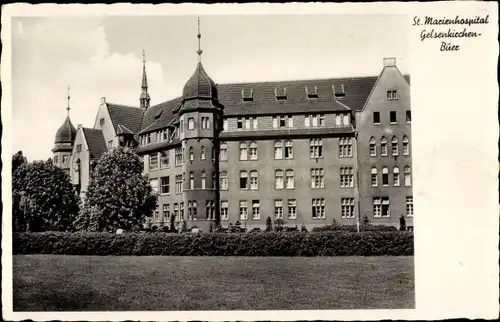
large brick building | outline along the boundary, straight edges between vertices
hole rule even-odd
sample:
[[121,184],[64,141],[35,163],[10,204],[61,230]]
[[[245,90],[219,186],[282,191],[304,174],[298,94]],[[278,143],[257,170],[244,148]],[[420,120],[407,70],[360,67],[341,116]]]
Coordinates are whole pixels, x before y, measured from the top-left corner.
[[113,104],[102,98],[93,128],[73,127],[68,117],[57,133],[54,151],[54,161],[69,171],[73,181],[84,195],[93,162],[109,149],[118,146],[130,146],[144,159],[144,172],[148,174],[152,186],[159,194],[158,206],[148,224],[159,226],[168,225],[173,215],[177,224],[186,221],[188,226],[197,226],[205,229],[214,224],[218,213],[223,226],[240,221],[245,228],[265,228],[267,217],[284,219],[288,226],[305,226],[309,228],[338,222],[352,224],[366,215],[372,224],[388,224],[398,226],[400,215],[406,216],[408,225],[413,226],[413,199],[412,194],[410,85],[409,78],[400,73],[393,58],[386,58],[379,76],[232,84],[217,84],[209,77],[200,60],[192,76],[186,83],[181,96],[156,105],[150,103],[145,65],[138,107]]

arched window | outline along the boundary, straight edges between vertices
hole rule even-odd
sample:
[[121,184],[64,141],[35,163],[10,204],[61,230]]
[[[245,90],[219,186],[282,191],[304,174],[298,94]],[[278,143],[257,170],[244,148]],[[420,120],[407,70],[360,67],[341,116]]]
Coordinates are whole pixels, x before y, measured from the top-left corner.
[[389,184],[389,172],[387,167],[383,167],[382,172],[382,185],[384,186],[388,186]]
[[370,156],[375,156],[377,155],[376,146],[376,141],[374,137],[371,137],[369,144],[370,144]]
[[189,160],[192,161],[194,160],[194,154],[193,147],[190,147],[189,150]]
[[282,170],[276,170],[275,173],[275,189],[283,189],[284,187],[284,174]]
[[250,189],[253,190],[258,190],[258,171],[254,170],[253,170],[251,171],[250,172]]
[[294,189],[294,171],[292,169],[288,169],[287,171],[286,169],[286,182],[285,180],[286,185],[286,189]]
[[189,175],[190,189],[193,190],[194,188],[194,173],[192,172],[191,171]]
[[410,155],[410,151],[409,140],[407,136],[404,136],[403,139],[402,143],[403,145],[403,155]]
[[201,146],[200,158],[201,160],[205,160],[206,159],[206,155],[205,148],[204,146]]
[[254,141],[250,143],[250,160],[256,160],[258,159],[257,148],[257,142]]
[[392,139],[392,154],[393,156],[397,156],[399,153],[398,145],[398,141],[397,137],[394,136]]
[[374,166],[371,170],[371,178],[372,186],[374,187],[378,186],[378,173],[376,168]]
[[201,174],[201,189],[206,189],[206,175],[205,171],[202,171]]
[[245,142],[241,142],[239,146],[240,150],[240,160],[248,160],[248,144]]
[[228,190],[228,175],[227,171],[223,171],[221,172],[220,173],[220,189],[223,190]]
[[279,160],[279,159],[283,159],[283,145],[281,141],[275,141],[274,146],[274,159]]
[[399,167],[395,166],[393,170],[393,186],[400,186],[400,178]]
[[386,156],[388,155],[387,144],[387,139],[384,137],[382,137],[381,140],[381,154],[382,156]]
[[227,144],[225,142],[221,142],[220,145],[220,154],[219,159],[222,161],[227,161]]
[[248,175],[247,171],[240,171],[240,189],[246,190],[247,188],[248,190]]
[[404,169],[404,180],[405,186],[410,186],[412,185],[411,181],[411,170],[409,166],[406,166]]

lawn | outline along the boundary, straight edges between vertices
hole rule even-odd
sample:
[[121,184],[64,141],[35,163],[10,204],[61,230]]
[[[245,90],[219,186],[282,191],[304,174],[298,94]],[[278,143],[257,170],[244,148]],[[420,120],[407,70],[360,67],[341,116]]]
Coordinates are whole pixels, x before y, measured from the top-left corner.
[[391,309],[414,308],[414,257],[191,257],[73,256],[51,255],[15,255],[13,259],[13,297],[14,311],[89,311],[130,310],[135,311],[156,310],[231,310],[302,309]]

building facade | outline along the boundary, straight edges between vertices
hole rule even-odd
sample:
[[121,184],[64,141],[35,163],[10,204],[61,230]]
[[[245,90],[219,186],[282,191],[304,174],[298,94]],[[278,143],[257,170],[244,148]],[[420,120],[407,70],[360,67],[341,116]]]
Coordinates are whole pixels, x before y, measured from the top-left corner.
[[[195,226],[208,230],[220,216],[222,226],[239,221],[246,229],[265,228],[267,218],[284,220],[285,225],[310,228],[334,223],[354,224],[366,216],[372,224],[399,225],[399,218],[404,215],[408,226],[413,227],[412,169],[411,162],[411,118],[409,77],[401,75],[393,58],[386,58],[379,76],[274,82],[215,84],[199,61],[192,76],[186,83],[181,96],[156,105],[150,105],[145,66],[143,72],[139,108],[110,103],[102,98],[93,128],[85,128],[79,125],[71,139],[68,171],[83,197],[93,162],[108,150],[119,145],[134,148],[144,161],[144,172],[148,175],[153,189],[159,193],[158,205],[148,222],[150,226],[168,226],[172,216],[179,227],[184,220],[188,227]],[[54,158],[64,151],[55,147]],[[62,143],[58,131],[56,147]]]

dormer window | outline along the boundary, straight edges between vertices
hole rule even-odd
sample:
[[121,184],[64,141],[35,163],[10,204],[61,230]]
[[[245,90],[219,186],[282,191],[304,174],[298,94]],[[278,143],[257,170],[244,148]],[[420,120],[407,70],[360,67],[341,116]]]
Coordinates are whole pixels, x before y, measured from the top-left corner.
[[161,108],[161,110],[157,112],[154,116],[155,121],[156,120],[159,119],[162,114],[163,110]]
[[345,97],[344,85],[342,84],[340,85],[335,85],[331,86],[333,87],[334,96],[337,98],[338,97]]
[[317,99],[318,97],[317,86],[311,87],[313,86],[307,86],[305,87],[306,93],[309,99]]
[[286,100],[287,98],[287,92],[286,88],[280,88],[282,89],[276,88],[275,89],[275,95],[277,100]]
[[242,89],[241,92],[243,101],[245,102],[249,102],[253,101],[253,89],[248,90]]
[[390,100],[396,100],[398,99],[397,90],[388,90],[387,93],[387,99]]
[[100,121],[100,126],[102,127],[105,123],[105,119],[103,118],[101,118]]

